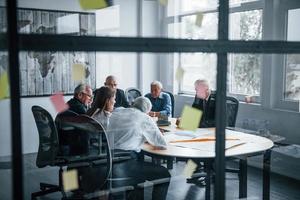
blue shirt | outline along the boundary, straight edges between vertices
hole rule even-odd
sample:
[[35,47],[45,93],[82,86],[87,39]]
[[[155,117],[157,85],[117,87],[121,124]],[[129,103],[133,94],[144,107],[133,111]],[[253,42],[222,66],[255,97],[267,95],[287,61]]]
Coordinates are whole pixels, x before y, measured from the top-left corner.
[[147,94],[144,96],[151,100],[152,105],[152,107],[151,111],[158,112],[162,115],[170,116],[172,112],[171,98],[170,98],[169,94],[165,93],[166,92],[161,92],[158,98],[153,98],[150,93]]

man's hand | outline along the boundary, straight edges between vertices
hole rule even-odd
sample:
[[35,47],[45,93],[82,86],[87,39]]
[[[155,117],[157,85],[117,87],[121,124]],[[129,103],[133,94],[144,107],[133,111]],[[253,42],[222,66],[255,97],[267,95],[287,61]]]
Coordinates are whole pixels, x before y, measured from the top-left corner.
[[149,116],[154,117],[158,117],[160,113],[159,112],[155,112],[151,111],[149,112]]
[[176,126],[179,126],[181,119],[182,118],[177,118],[176,121]]

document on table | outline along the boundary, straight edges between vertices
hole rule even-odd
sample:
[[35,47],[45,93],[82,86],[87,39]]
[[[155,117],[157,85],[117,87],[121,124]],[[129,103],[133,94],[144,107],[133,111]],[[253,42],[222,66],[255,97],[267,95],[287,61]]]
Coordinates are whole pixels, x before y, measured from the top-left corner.
[[[169,145],[177,146],[194,149],[213,152],[215,151],[215,140],[214,131],[212,130],[206,129],[202,129],[198,131],[200,132],[194,131],[196,132],[190,131],[177,131],[173,133],[167,134],[164,136]],[[228,137],[225,143],[225,149],[228,149],[244,144],[245,142],[236,138],[232,137]],[[185,142],[179,142],[182,140],[188,140]],[[199,140],[194,142],[190,140],[197,140],[198,139]]]
[[[183,147],[187,148],[194,149],[211,152],[215,152],[215,141],[206,141],[204,142],[188,142],[172,143],[168,143],[171,145]],[[236,146],[239,146],[246,143],[240,140],[228,140],[226,141],[225,142],[225,148],[226,150],[232,148]]]

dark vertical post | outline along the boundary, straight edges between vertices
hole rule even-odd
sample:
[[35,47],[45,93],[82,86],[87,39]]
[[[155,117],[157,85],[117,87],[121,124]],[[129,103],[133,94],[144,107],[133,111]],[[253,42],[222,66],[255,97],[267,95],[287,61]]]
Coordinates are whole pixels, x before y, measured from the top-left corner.
[[247,157],[243,158],[245,159],[240,159],[239,162],[239,198],[246,198],[247,196]]
[[7,13],[8,27],[7,31],[8,47],[8,54],[9,60],[8,64],[10,84],[10,90],[11,102],[10,106],[11,110],[11,122],[12,138],[11,136],[12,143],[13,171],[12,175],[13,185],[13,199],[23,200],[23,178],[22,147],[21,122],[20,99],[20,85],[19,74],[20,76],[19,67],[19,50],[18,46],[19,44],[18,40],[17,23],[17,4],[16,0],[7,0]]
[[[226,112],[226,95],[227,73],[227,53],[217,53],[217,83],[216,106],[216,165],[216,174],[215,193],[214,198],[217,200],[221,200],[225,199],[225,140]],[[228,40],[228,20],[229,4],[228,0],[219,0],[219,10],[218,33],[218,40]]]
[[271,151],[270,149],[265,151],[263,158],[263,200],[269,200],[270,198],[270,179],[271,157]]

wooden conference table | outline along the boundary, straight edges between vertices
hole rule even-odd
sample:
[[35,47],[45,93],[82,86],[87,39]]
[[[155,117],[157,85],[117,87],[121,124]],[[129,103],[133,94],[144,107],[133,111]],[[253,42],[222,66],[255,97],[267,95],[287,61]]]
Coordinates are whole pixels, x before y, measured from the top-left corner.
[[[239,198],[243,198],[247,197],[247,157],[257,155],[263,154],[263,199],[268,200],[270,197],[270,162],[271,152],[270,150],[274,145],[272,141],[266,138],[260,136],[248,134],[239,131],[229,130],[226,129],[226,138],[233,138],[240,141],[237,145],[229,144],[225,152],[226,159],[238,158],[240,159],[239,164],[240,173],[239,180]],[[167,150],[160,150],[154,149],[150,144],[144,144],[142,151],[144,154],[158,159],[164,159],[168,160],[168,169],[172,168],[173,160],[174,158],[184,160],[192,159],[198,163],[203,162],[205,167],[204,170],[206,173],[206,191],[205,195],[206,199],[210,199],[210,187],[212,168],[215,158],[214,142],[198,142],[196,149],[191,143],[186,142],[186,146],[184,143],[168,143]],[[163,126],[159,128],[166,131],[164,135],[167,141],[174,141],[179,133],[178,138],[182,139],[182,135],[189,132],[178,129],[175,124],[176,119],[171,119],[171,126]],[[214,127],[209,129],[197,129],[198,138],[205,137],[214,137]],[[227,139],[226,141],[226,148],[227,146]]]

